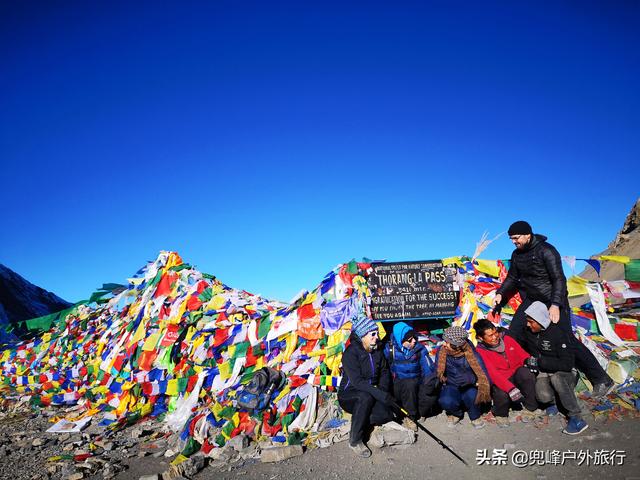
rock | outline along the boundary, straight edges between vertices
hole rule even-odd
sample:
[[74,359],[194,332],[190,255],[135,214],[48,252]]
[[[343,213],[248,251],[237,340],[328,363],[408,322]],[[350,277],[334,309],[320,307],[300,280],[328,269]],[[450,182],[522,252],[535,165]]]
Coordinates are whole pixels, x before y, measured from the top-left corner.
[[158,474],[154,474],[152,475],[146,475],[139,477],[139,480],[159,480],[159,476]]
[[286,445],[288,446],[266,448],[262,450],[260,456],[261,462],[266,463],[277,462],[281,461],[298,456],[303,454],[303,449],[301,445]]
[[45,445],[48,442],[44,439],[40,438],[35,438],[32,442],[32,446],[35,447],[37,447]]
[[206,460],[204,456],[195,454],[187,460],[181,463],[182,467],[182,472],[183,476],[188,477],[192,477],[200,471],[205,467]]
[[240,457],[244,460],[251,459],[256,459],[260,457],[260,450],[259,450],[257,445],[253,444],[245,448],[238,453],[240,453]]
[[162,480],[187,480],[186,478],[180,475],[170,471],[163,473],[162,478]]
[[142,427],[137,427],[131,430],[131,438],[136,439],[151,435],[153,432],[153,430],[146,429],[140,428]]
[[66,477],[66,479],[64,480],[82,480],[84,477],[84,473],[82,472],[75,472]]
[[164,452],[164,456],[168,458],[176,455],[176,452],[171,449],[167,449],[165,453]]
[[382,426],[376,427],[371,435],[369,442],[370,445],[379,448],[386,446],[405,445],[415,443],[416,437],[416,433],[393,422],[390,422]]
[[228,440],[225,444],[239,452],[249,446],[249,439],[245,434],[240,434]]
[[113,450],[114,446],[113,442],[107,442],[103,444],[102,447],[105,451],[109,451]]
[[215,448],[210,451],[207,456],[213,460],[218,461],[223,463],[227,463],[236,457],[237,455],[236,451],[229,446],[225,445],[224,447],[220,448]]
[[102,475],[105,480],[108,480],[115,477],[116,473],[116,472],[112,464],[108,463],[107,463],[103,466]]

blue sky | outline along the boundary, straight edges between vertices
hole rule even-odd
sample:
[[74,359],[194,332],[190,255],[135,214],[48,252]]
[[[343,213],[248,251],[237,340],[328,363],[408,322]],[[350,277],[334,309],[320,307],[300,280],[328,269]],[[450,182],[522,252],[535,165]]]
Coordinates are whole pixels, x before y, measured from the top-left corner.
[[[4,2],[0,7],[0,152],[1,204],[0,261],[35,283],[71,301],[85,298],[104,282],[122,282],[162,249],[178,251],[189,262],[232,286],[286,301],[302,288],[313,288],[335,264],[364,256],[401,261],[471,254],[484,230],[496,235],[517,219],[527,219],[565,255],[587,257],[606,248],[638,196],[638,160],[640,156],[640,6],[635,2],[441,2],[42,2]],[[505,235],[489,247],[484,258],[508,258],[512,247]]]

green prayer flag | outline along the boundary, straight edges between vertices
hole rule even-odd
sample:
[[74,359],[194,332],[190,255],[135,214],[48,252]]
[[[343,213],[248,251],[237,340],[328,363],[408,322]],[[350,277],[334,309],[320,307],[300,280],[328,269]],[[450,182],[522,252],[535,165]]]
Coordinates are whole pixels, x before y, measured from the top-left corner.
[[347,273],[352,274],[357,274],[358,272],[358,268],[357,263],[354,259],[347,264]]
[[258,332],[257,334],[258,338],[266,338],[266,337],[270,330],[272,321],[269,313],[268,313],[261,317],[260,322],[258,328]]
[[624,267],[625,273],[625,280],[635,282],[640,282],[640,259],[633,259],[629,261],[631,262],[626,263]]

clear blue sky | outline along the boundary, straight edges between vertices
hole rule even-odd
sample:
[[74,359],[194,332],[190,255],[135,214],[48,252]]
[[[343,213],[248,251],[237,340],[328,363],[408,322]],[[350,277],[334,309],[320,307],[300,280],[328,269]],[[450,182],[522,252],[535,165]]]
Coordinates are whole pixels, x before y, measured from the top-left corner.
[[[640,122],[640,5],[636,2],[200,2],[45,2],[3,2],[0,6],[0,261],[35,283],[71,301],[85,298],[104,282],[122,282],[162,249],[178,250],[185,260],[232,286],[286,301],[302,288],[313,288],[335,264],[362,256],[408,261],[471,253],[483,231],[499,234],[514,220],[527,219],[565,255],[589,256],[607,247],[639,194]],[[505,236],[487,249],[485,258],[508,258],[512,246]]]

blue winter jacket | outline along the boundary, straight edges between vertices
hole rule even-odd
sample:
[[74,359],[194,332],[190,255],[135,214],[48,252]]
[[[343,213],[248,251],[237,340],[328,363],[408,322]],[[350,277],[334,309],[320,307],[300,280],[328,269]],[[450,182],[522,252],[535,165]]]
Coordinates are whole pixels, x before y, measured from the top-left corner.
[[[445,377],[446,377],[445,385],[456,386],[454,387],[462,388],[475,385],[478,379],[464,356],[456,357],[448,354],[446,361]],[[472,351],[490,382],[490,378],[488,372],[482,359],[470,342],[468,342],[470,347],[474,350]],[[437,367],[441,351],[439,348],[435,361],[436,369]]]
[[402,340],[407,332],[412,329],[409,325],[403,322],[398,322],[393,328],[393,332],[390,340],[385,347],[384,352],[390,366],[393,379],[406,379],[421,378],[425,381],[434,376],[435,370],[434,364],[429,355],[427,350],[421,343],[417,342],[413,348],[407,349],[402,346]]

